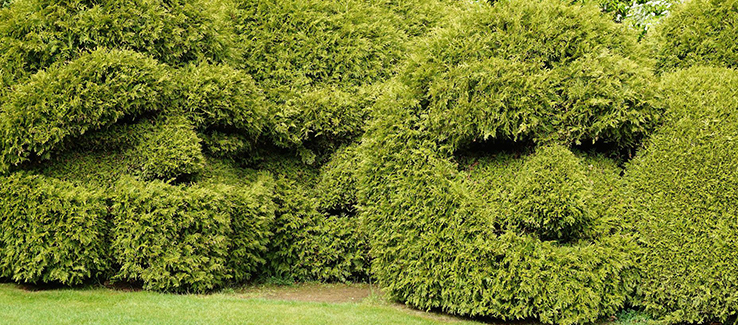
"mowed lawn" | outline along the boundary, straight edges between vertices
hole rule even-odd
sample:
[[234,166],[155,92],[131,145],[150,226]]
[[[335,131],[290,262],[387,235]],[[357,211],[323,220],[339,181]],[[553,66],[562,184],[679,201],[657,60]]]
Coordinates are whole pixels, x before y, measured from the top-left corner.
[[0,284],[0,324],[7,324],[363,324],[479,324],[453,318],[415,311],[385,302],[381,299],[369,297],[358,302],[331,303],[321,302],[289,301],[276,299],[254,298],[237,292],[207,295],[180,295],[145,292],[130,292],[99,288],[29,291],[15,284]]

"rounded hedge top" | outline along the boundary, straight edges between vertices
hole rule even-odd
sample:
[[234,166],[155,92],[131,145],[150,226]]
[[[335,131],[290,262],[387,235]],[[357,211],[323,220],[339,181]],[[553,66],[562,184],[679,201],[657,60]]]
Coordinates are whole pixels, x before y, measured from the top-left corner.
[[657,66],[659,70],[665,71],[697,65],[710,65],[728,67],[738,67],[738,0],[691,0],[678,7],[660,25],[656,38],[658,46],[657,53]]
[[724,322],[738,313],[738,277],[738,218],[738,157],[738,72],[733,69],[694,67],[665,76],[661,86],[666,99],[667,111],[664,126],[651,137],[645,149],[628,167],[626,176],[629,220],[641,238],[644,248],[641,259],[644,278],[640,285],[638,304],[670,323],[689,323]]
[[432,131],[455,147],[479,140],[500,139],[545,141],[554,140],[567,143],[594,142],[610,142],[624,147],[633,145],[657,123],[658,111],[649,103],[653,93],[650,89],[652,74],[639,56],[640,49],[633,34],[600,14],[595,7],[569,5],[559,1],[535,1],[507,0],[497,2],[493,5],[471,4],[469,9],[448,25],[435,31],[412,57],[403,74],[403,80],[421,100],[421,108],[428,114]]

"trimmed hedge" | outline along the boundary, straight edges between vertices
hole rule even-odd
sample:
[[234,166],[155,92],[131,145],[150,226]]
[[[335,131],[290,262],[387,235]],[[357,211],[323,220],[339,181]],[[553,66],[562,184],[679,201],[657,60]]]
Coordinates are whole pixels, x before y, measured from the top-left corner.
[[233,129],[252,137],[258,137],[266,128],[268,110],[261,90],[256,85],[253,79],[241,70],[235,69],[227,65],[217,65],[202,63],[198,65],[191,65],[181,70],[178,87],[181,87],[180,96],[184,98],[184,110],[197,128],[203,130],[208,128]]
[[142,142],[138,144],[134,150],[135,159],[140,160],[141,176],[145,179],[175,179],[195,175],[203,170],[205,161],[199,139],[190,122],[185,117],[171,117],[156,127],[153,132],[147,133]]
[[383,6],[360,0],[276,0],[254,1],[236,1],[235,29],[239,38],[240,68],[251,75],[265,92],[271,108],[270,140],[281,147],[304,149],[303,143],[319,138],[322,142],[311,147],[315,151],[334,150],[349,139],[361,134],[367,107],[371,102],[373,92],[370,86],[391,77],[405,52],[406,35],[397,28],[398,17]]
[[569,150],[561,146],[556,145],[539,148],[533,156],[523,165],[516,185],[510,195],[510,212],[511,216],[508,222],[512,225],[520,228],[525,231],[537,234],[541,239],[569,241],[583,237],[592,226],[595,217],[588,207],[592,190],[587,181],[583,166],[577,157]]
[[[395,83],[373,109],[374,118],[361,142],[358,183],[359,210],[367,222],[373,275],[391,296],[412,306],[463,315],[515,319],[536,318],[544,323],[571,324],[591,322],[619,311],[633,294],[640,277],[635,254],[639,248],[634,236],[622,231],[620,217],[606,214],[607,207],[614,202],[620,172],[616,164],[581,158],[567,148],[584,141],[610,145],[620,149],[633,147],[656,126],[661,111],[653,105],[652,74],[638,56],[640,49],[631,37],[593,8],[569,5],[553,0],[536,1],[506,0],[491,5],[472,5],[446,28],[439,28],[429,36]],[[502,152],[507,142],[520,149],[530,144],[540,147],[534,155],[502,162],[491,176],[470,180],[474,173],[462,171],[453,155],[486,139],[489,154]]]
[[653,107],[652,75],[634,36],[619,25],[602,16],[594,7],[570,5],[560,1],[535,1],[505,0],[491,5],[471,5],[444,28],[434,31],[411,58],[401,77],[429,115],[431,131],[453,148],[488,139],[531,140],[538,142],[554,141],[577,144],[587,142],[612,143],[620,147],[633,147],[657,124],[660,111]]
[[149,57],[134,52],[102,49],[81,56],[77,59],[68,63],[56,65],[33,76],[28,83],[16,87],[2,107],[0,118],[0,171],[38,157],[44,159],[50,158],[50,152],[71,138],[78,137],[88,132],[106,127],[125,117],[162,110],[170,103],[170,82],[167,68]]
[[735,156],[738,151],[738,72],[733,69],[695,67],[664,76],[661,86],[667,108],[665,124],[649,141],[646,147],[629,165],[626,176],[627,186],[627,213],[629,223],[639,235],[643,248],[640,258],[644,278],[640,284],[636,302],[649,312],[669,323],[694,323],[725,322],[735,318],[738,313],[738,266],[738,190],[738,161]]
[[112,194],[113,238],[111,246],[115,262],[121,266],[113,280],[141,281],[147,290],[183,292],[204,292],[220,287],[228,281],[242,281],[250,278],[264,262],[263,256],[270,234],[269,230],[274,213],[269,186],[260,182],[251,188],[237,188],[224,185],[204,187],[179,187],[156,181],[144,183],[124,178],[117,186]]
[[696,65],[711,65],[716,66],[738,68],[738,0],[690,0],[679,6],[661,23],[655,36],[657,47],[656,54],[658,70],[667,72]]
[[112,271],[111,259],[109,249],[109,215],[103,194],[98,189],[76,186],[56,179],[22,172],[18,172],[6,177],[0,177],[0,268],[0,275],[19,282],[32,283],[60,283],[66,285],[75,285],[92,278],[109,276]]
[[17,80],[57,63],[75,59],[81,54],[102,47],[129,50],[146,54],[161,62],[174,66],[180,66],[192,61],[203,59],[222,61],[230,56],[229,41],[215,26],[211,18],[207,16],[198,0],[136,0],[132,1],[112,0],[93,1],[85,0],[52,1],[48,0],[26,0],[16,2],[2,13],[0,24],[0,66],[3,77]]

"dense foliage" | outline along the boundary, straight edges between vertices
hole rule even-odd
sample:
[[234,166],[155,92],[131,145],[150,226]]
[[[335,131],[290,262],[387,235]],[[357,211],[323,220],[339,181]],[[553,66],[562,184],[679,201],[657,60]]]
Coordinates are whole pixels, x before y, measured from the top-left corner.
[[[736,213],[737,112],[736,0],[692,0],[676,7],[678,0],[531,0],[215,0],[15,0],[0,2],[0,275],[16,282],[78,284],[96,280],[130,281],[153,291],[202,292],[249,281],[377,281],[393,298],[418,308],[509,320],[531,318],[562,325],[593,322],[626,306],[640,307],[667,323],[727,321],[736,319]],[[671,16],[643,38],[646,27],[675,8]]]
[[736,217],[738,213],[738,159],[738,72],[730,69],[696,67],[665,76],[661,85],[668,107],[665,124],[649,141],[645,151],[630,164],[626,177],[629,208],[626,213],[644,245],[642,256],[644,278],[639,287],[638,303],[654,314],[663,317],[670,323],[702,323],[714,321],[723,322],[735,317],[738,312],[737,274],[738,256],[738,221]]
[[68,285],[74,285],[90,278],[109,276],[112,269],[108,238],[109,224],[108,211],[101,191],[86,187],[75,186],[56,179],[24,173],[17,173],[0,178],[0,222],[0,274],[19,282],[38,283],[60,283]]
[[661,24],[655,36],[658,44],[657,53],[657,65],[659,70],[666,71],[698,65],[706,64],[725,67],[738,67],[738,1],[732,0],[690,0],[678,8]]
[[609,21],[592,8],[568,5],[558,1],[526,2],[503,1],[491,6],[473,6],[463,14],[458,15],[448,27],[436,30],[412,57],[401,78],[422,103],[429,116],[431,131],[454,147],[488,139],[531,140],[541,142],[552,140],[573,143],[611,142],[621,146],[633,146],[655,126],[659,112],[651,104],[650,71],[639,57],[639,49],[633,35],[624,32],[623,27]]

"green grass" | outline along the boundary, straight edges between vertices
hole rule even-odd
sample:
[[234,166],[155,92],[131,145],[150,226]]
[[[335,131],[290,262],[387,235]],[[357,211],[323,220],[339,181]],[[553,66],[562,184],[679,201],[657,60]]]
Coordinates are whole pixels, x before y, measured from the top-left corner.
[[127,292],[101,288],[45,290],[41,291],[27,291],[14,284],[0,284],[0,323],[7,324],[450,324],[476,324],[468,322],[411,310],[387,303],[373,296],[359,303],[323,303],[270,300],[258,298],[245,298],[234,293],[225,293],[209,295],[177,295],[146,292]]

